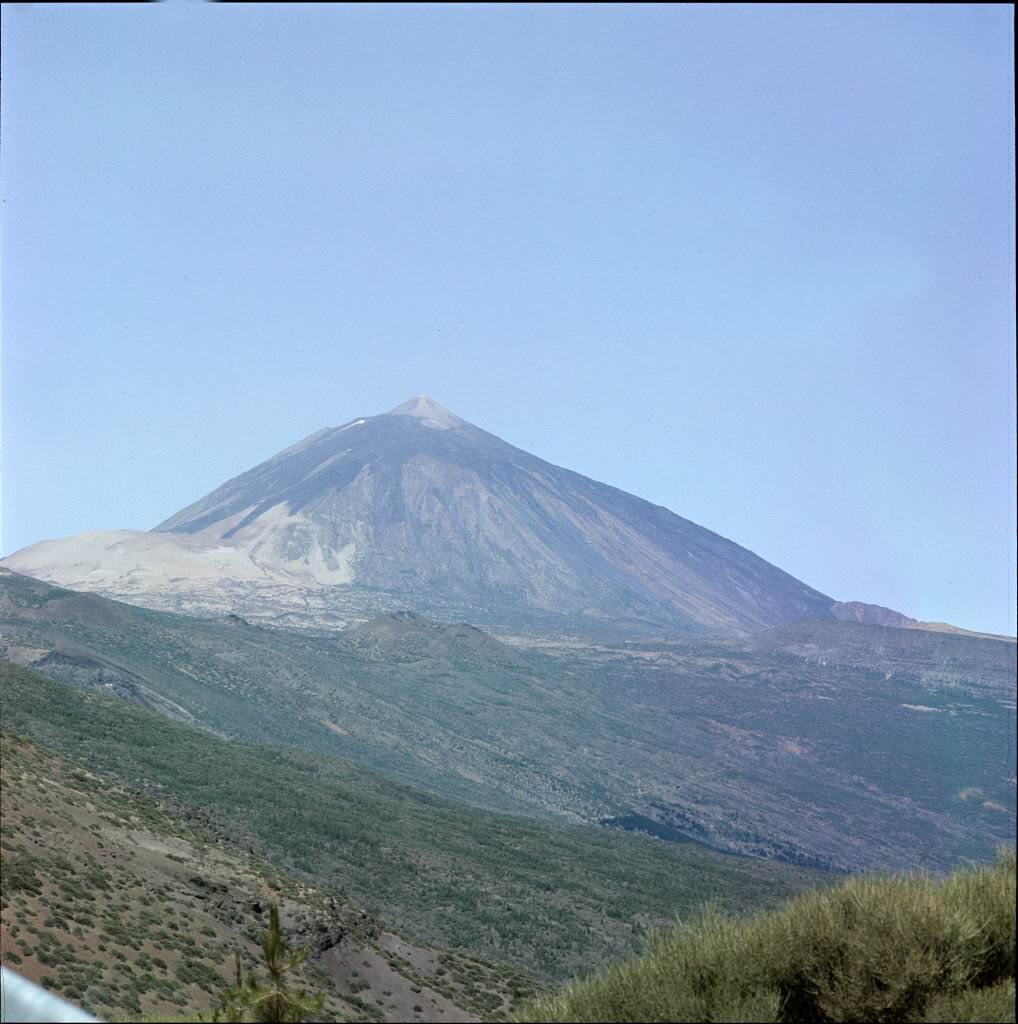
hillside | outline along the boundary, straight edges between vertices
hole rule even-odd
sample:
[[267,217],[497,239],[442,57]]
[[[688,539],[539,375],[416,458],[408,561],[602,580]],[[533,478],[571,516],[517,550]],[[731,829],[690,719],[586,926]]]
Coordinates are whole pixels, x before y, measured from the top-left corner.
[[0,623],[4,656],[75,686],[122,697],[233,740],[289,746],[349,760],[437,794],[489,809],[638,828],[744,854],[853,869],[951,868],[961,858],[983,859],[1015,831],[1014,643],[832,620],[788,625],[747,640],[624,643],[526,641],[407,614],[386,615],[332,638],[261,628],[238,619],[199,620],[132,607],[0,571]]
[[280,902],[282,925],[293,946],[306,945],[311,955],[297,983],[327,994],[326,1017],[336,1020],[459,1021],[504,1019],[514,1000],[535,987],[521,972],[407,941],[347,899],[295,879],[233,842],[228,832],[197,811],[174,811],[14,734],[2,733],[3,826],[0,840],[3,874],[0,946],[5,964],[107,1020],[192,1013],[210,1008],[233,981],[235,951],[241,953],[244,970],[264,974],[259,945],[270,901]]
[[411,940],[511,965],[559,981],[633,949],[644,929],[659,925],[711,898],[734,913],[774,904],[802,889],[827,882],[826,876],[785,865],[724,856],[707,850],[589,826],[556,825],[472,810],[399,784],[336,759],[275,748],[232,744],[124,701],[79,692],[0,661],[0,682],[5,728],[162,801],[177,814],[196,813],[220,835],[312,885],[359,904]]

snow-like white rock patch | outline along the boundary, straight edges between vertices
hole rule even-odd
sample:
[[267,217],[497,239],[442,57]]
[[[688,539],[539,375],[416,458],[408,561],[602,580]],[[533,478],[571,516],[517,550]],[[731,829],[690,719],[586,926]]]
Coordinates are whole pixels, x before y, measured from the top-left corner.
[[348,543],[335,552],[324,551],[316,526],[302,514],[290,514],[285,503],[278,504],[226,540],[220,536],[229,526],[244,519],[244,511],[202,533],[190,534],[131,530],[91,531],[60,540],[43,541],[23,549],[0,561],[7,569],[72,589],[131,592],[167,590],[185,592],[195,585],[247,583],[281,584],[310,583],[331,586],[353,583],[354,543]]

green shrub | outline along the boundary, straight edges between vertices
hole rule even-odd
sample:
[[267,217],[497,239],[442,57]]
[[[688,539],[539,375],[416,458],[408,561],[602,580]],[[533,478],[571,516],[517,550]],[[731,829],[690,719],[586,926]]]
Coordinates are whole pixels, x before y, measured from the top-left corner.
[[26,892],[34,896],[40,896],[42,889],[42,884],[35,873],[35,869],[39,864],[39,859],[28,854],[8,854],[3,859],[3,877],[4,889],[9,892]]
[[932,1001],[923,1019],[930,1024],[1004,1024],[1015,1021],[1015,982],[1012,977],[987,988],[967,990],[959,994],[939,997]]
[[890,1024],[909,1021],[1014,1020],[1015,922],[1015,859],[1013,851],[1002,852],[994,866],[958,871],[940,882],[927,876],[850,878],[836,889],[803,895],[781,910],[736,923],[714,912],[655,936],[647,953],[566,988],[561,994],[528,1002],[517,1015],[520,1021],[767,1021],[788,1024],[829,1024],[860,1021]]
[[915,1019],[934,995],[962,991],[970,979],[982,927],[975,918],[950,906],[931,879],[921,877],[904,879],[853,878],[833,892],[797,900],[790,908],[756,924],[752,956],[759,969],[758,978],[778,991],[780,998],[779,1019],[790,1024],[823,1024],[841,1020],[892,1021]]
[[1015,907],[1016,893],[1015,850],[1002,848],[998,854],[995,870],[957,871],[949,877],[944,886],[944,898],[952,907],[969,914],[981,923],[983,927],[978,945],[978,959],[971,983],[978,987],[992,986],[1006,979],[1014,979],[1016,962],[1016,930]]

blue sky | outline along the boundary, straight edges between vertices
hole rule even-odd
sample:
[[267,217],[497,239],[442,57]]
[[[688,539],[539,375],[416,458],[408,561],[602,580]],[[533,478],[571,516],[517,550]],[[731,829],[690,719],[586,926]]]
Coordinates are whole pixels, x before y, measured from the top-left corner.
[[217,485],[314,430],[387,410],[418,392],[534,454],[645,497],[731,538],[835,598],[881,602],[917,617],[999,632],[1015,632],[1014,230],[1012,13],[1009,6],[164,5],[3,5],[3,551],[93,528],[148,528]]

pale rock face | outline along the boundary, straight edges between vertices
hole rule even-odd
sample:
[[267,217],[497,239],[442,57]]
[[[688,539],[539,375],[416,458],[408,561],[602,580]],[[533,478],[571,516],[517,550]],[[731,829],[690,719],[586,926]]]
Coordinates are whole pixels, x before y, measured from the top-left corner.
[[734,635],[809,616],[828,617],[832,601],[739,546],[660,507],[534,457],[459,418],[426,396],[416,396],[384,415],[358,419],[314,434],[226,483],[151,531],[99,531],[33,545],[3,560],[4,567],[74,589],[91,590],[146,606],[197,613],[235,612],[253,620],[303,628],[333,628],[384,611],[407,607],[439,617],[456,616],[487,624],[566,627],[570,622],[601,621],[617,627]]
[[307,582],[335,585],[353,582],[350,566],[353,544],[331,551],[322,550],[314,524],[301,515],[290,515],[281,503],[226,541],[220,539],[220,524],[197,534],[164,534],[133,530],[92,531],[57,541],[46,541],[30,546],[2,561],[6,568],[52,582],[59,578],[62,585],[80,589],[115,588],[120,580],[126,588],[141,590],[156,586],[167,587],[199,581],[250,581]]
[[396,407],[387,415],[402,415],[417,418],[423,425],[433,429],[449,429],[465,425],[465,421],[460,419],[426,395],[417,395]]

